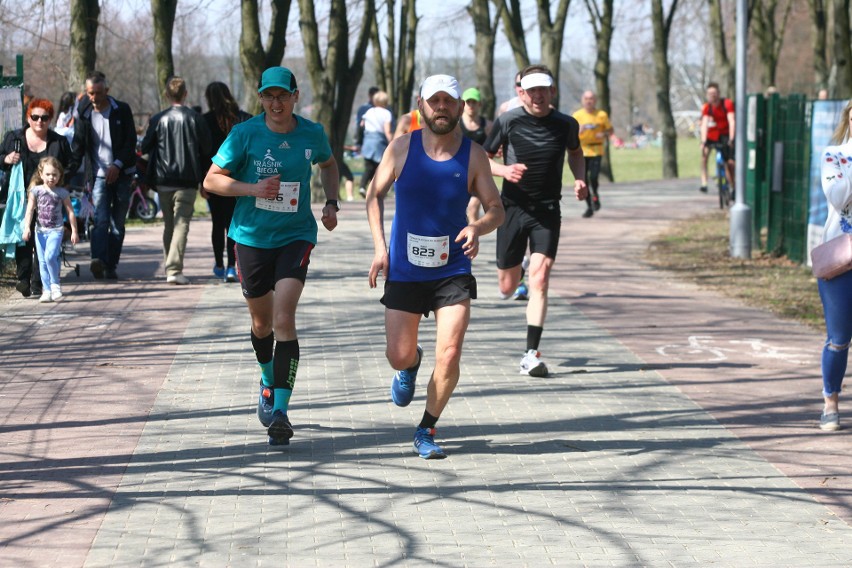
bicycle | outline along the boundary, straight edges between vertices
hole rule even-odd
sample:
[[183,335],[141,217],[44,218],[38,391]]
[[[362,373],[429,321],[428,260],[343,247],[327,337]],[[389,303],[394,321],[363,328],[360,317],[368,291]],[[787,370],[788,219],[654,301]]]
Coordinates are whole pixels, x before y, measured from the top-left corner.
[[147,169],[147,161],[137,154],[136,168],[137,170],[133,177],[131,184],[131,193],[128,211],[128,217],[132,216],[140,219],[146,222],[152,221],[156,216],[159,211],[156,201],[147,196],[149,189],[144,180],[144,176]]
[[720,209],[724,209],[730,206],[732,200],[732,196],[726,171],[726,166],[725,153],[721,145],[717,143],[713,145],[715,151],[716,163],[716,180],[718,191]]

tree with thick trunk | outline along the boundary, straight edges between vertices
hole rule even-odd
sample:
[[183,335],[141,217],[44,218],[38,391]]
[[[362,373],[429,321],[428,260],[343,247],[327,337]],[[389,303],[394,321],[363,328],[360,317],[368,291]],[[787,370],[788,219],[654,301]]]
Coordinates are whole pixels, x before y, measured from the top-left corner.
[[[415,59],[416,37],[419,19],[416,13],[416,4],[414,0],[402,0],[400,7],[400,19],[399,38],[397,42],[396,25],[396,5],[394,0],[385,0],[384,4],[387,18],[386,35],[383,43],[381,39],[377,16],[372,18],[369,40],[372,45],[376,84],[382,90],[388,93],[390,98],[390,109],[395,117],[399,117],[411,110],[411,103],[415,85]],[[386,46],[384,52],[382,45]]]
[[731,94],[735,92],[735,66],[728,54],[727,43],[722,6],[722,0],[708,0],[709,10],[709,23],[712,43],[714,50],[714,60],[716,71],[716,75],[715,80],[720,83],[723,93]]
[[670,94],[671,89],[670,68],[668,57],[668,43],[674,15],[678,5],[678,0],[673,0],[670,6],[668,15],[666,14],[661,0],[652,0],[652,20],[654,36],[653,45],[653,56],[656,80],[656,94],[657,108],[662,124],[663,178],[669,179],[678,177],[677,151],[677,135],[672,110]]
[[833,56],[829,80],[829,91],[835,99],[848,99],[852,94],[852,42],[850,42],[850,19],[849,15],[850,5],[850,0],[834,0],[833,11],[834,26],[833,45],[832,51]]
[[241,0],[241,31],[239,48],[240,52],[240,59],[246,86],[243,107],[252,114],[257,114],[260,110],[260,103],[256,94],[256,87],[259,83],[262,73],[266,68],[280,65],[286,49],[286,33],[291,5],[291,0],[271,0],[272,16],[267,41],[268,49],[264,49],[261,39],[258,9],[258,0]]
[[825,0],[808,0],[809,9],[811,18],[812,30],[812,36],[811,41],[814,64],[814,82],[817,90],[828,88],[829,70],[827,52],[827,13]]
[[520,70],[530,65],[530,61],[527,50],[521,9],[520,4],[520,0],[511,0],[509,5],[506,4],[506,0],[493,0],[498,12],[498,18],[503,21],[504,33],[510,44],[518,70]]
[[[600,7],[597,0],[585,0],[596,40],[597,54],[594,68],[595,86],[599,107],[611,116],[611,96],[609,82],[611,62],[610,51],[614,31],[613,20],[613,0],[602,0]],[[614,181],[610,158],[610,145],[607,143],[601,165],[601,173],[611,181]]]
[[[375,17],[375,5],[373,0],[364,0],[360,28],[351,61],[349,54],[350,30],[345,0],[331,0],[326,41],[327,47],[324,60],[321,53],[319,29],[313,0],[299,0],[301,18],[300,23],[307,67],[313,92],[313,119],[323,126],[329,138],[333,154],[338,161],[343,160],[343,148],[357,89],[363,74],[366,54],[370,41],[372,21]],[[315,197],[321,197],[322,191],[317,186],[314,190]]]
[[481,95],[481,115],[493,119],[496,108],[496,102],[494,90],[494,52],[497,28],[499,21],[499,14],[495,14],[493,23],[490,15],[489,0],[473,0],[467,10],[473,22],[475,35],[474,52],[474,62],[477,86]]
[[[551,0],[537,0],[539,29],[541,41],[541,55],[542,61],[552,72],[555,85],[559,85],[561,53],[564,42],[565,25],[571,0],[559,0],[555,15],[551,18]],[[554,107],[558,108],[560,94],[558,90],[553,100]]]
[[174,64],[172,46],[173,31],[178,0],[151,0],[154,38],[154,52],[157,77],[157,90],[162,108],[168,106],[169,102],[164,92],[165,85],[169,78],[174,75]]
[[70,11],[70,27],[71,67],[70,82],[68,86],[72,91],[76,92],[82,89],[86,76],[94,70],[97,61],[96,42],[100,11],[98,0],[71,0]]
[[[766,87],[774,86],[776,82],[776,76],[778,63],[788,20],[793,6],[793,0],[787,0],[780,23],[776,20],[779,6],[779,0],[755,0],[753,6],[753,13],[750,22],[753,34],[757,42],[759,58],[762,66],[764,83]],[[848,13],[848,0],[847,1],[847,15]]]

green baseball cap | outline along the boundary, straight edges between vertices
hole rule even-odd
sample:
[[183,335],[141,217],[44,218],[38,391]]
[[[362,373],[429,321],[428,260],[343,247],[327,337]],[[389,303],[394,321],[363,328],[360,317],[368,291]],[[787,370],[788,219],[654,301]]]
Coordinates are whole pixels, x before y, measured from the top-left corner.
[[297,88],[295,77],[289,69],[284,67],[272,67],[265,70],[262,75],[257,91],[262,92],[266,89],[276,87],[284,89],[291,93],[298,89]]
[[481,101],[481,93],[477,88],[473,87],[465,90],[462,95],[462,100],[466,101],[469,100],[474,100],[478,102]]

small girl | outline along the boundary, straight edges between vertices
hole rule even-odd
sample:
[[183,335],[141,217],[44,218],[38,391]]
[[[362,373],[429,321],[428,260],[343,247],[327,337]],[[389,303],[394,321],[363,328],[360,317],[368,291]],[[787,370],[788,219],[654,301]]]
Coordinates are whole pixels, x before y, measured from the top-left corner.
[[30,228],[33,214],[37,214],[36,233],[36,244],[39,260],[39,268],[44,292],[38,301],[43,302],[60,301],[63,297],[60,286],[60,252],[65,229],[63,219],[62,208],[64,204],[71,227],[71,242],[75,245],[78,241],[77,224],[70,198],[69,191],[62,186],[64,179],[64,170],[60,162],[54,157],[45,157],[40,160],[38,167],[30,182],[28,204],[24,222],[23,238],[26,242],[31,237]]

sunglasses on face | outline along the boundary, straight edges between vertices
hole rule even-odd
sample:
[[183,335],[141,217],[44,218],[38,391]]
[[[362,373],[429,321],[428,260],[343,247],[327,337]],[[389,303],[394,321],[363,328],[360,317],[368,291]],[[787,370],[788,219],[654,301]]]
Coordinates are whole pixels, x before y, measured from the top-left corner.
[[30,117],[34,122],[40,121],[43,122],[49,122],[50,120],[50,115],[41,115],[31,114]]
[[264,101],[269,102],[276,101],[282,103],[289,101],[293,93],[284,92],[284,93],[274,96],[270,94],[262,93],[260,94],[260,98]]

